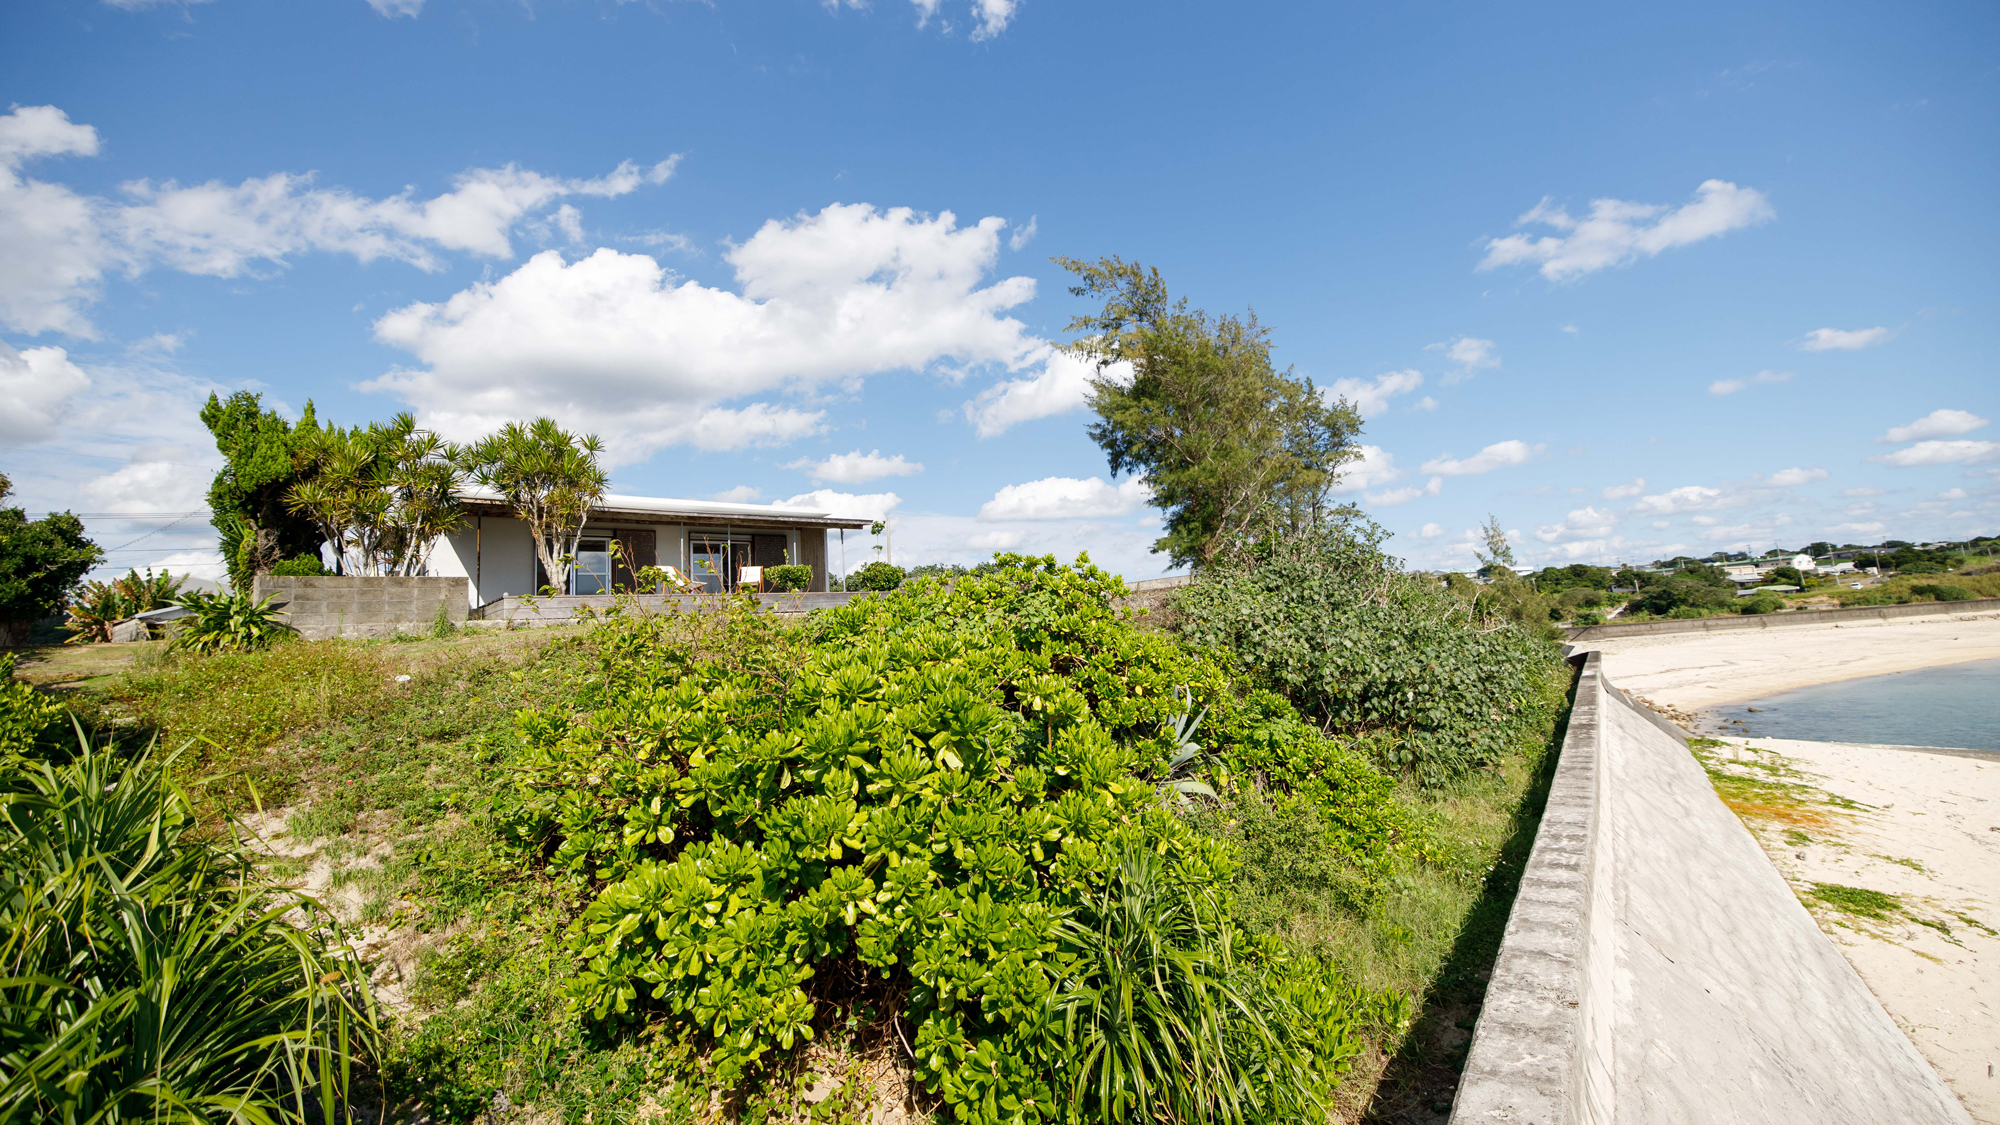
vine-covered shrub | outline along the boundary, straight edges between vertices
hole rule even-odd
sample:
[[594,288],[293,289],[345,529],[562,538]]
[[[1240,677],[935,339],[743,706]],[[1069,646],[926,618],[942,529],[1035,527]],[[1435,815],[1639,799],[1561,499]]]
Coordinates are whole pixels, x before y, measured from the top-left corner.
[[1230,852],[1175,815],[1191,708],[1200,714],[1206,778],[1223,790],[1252,779],[1320,808],[1328,841],[1365,873],[1398,845],[1406,824],[1386,779],[1363,759],[1318,737],[1281,698],[1264,691],[1240,700],[1224,670],[1161,636],[1140,632],[1108,604],[1123,584],[1091,566],[1001,555],[993,571],[945,585],[928,580],[785,627],[740,605],[717,620],[609,616],[593,637],[601,659],[572,707],[523,714],[528,764],[510,822],[519,839],[604,886],[571,931],[575,999],[597,1021],[647,1014],[705,1051],[715,1076],[732,1083],[863,1008],[891,1015],[923,1081],[960,1121],[1295,1120],[1316,1116],[1359,1043],[1353,1033],[1381,998],[1358,995],[1321,964],[1290,962],[1275,942],[1244,939],[1230,921]]
[[1413,772],[1423,784],[1436,784],[1498,757],[1529,726],[1545,722],[1561,703],[1565,677],[1553,647],[1521,627],[1485,613],[1478,593],[1463,598],[1403,571],[1378,549],[1383,533],[1371,523],[1336,522],[1311,533],[1265,536],[1253,545],[1224,555],[1174,598],[1182,637],[1225,653],[1260,682],[1285,694],[1308,716],[1333,732],[1365,736],[1385,764]]

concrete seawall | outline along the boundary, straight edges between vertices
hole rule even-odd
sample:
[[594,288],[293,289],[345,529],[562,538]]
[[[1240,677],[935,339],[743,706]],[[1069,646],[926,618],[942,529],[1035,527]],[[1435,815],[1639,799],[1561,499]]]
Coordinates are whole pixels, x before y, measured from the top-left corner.
[[1967,616],[2000,612],[2000,597],[1956,602],[1922,602],[1909,604],[1687,619],[1673,619],[1639,622],[1611,622],[1601,625],[1569,628],[1568,639],[1573,643],[1648,635],[1750,631],[1801,626],[1826,625],[1937,615]]
[[1527,1125],[1707,1123],[1852,1123],[1856,1125],[1969,1125],[1970,1118],[1802,906],[1738,819],[1721,803],[1678,729],[1608,684],[1595,651],[1582,656],[1575,703],[1545,812],[1501,945],[1452,1112],[1453,1125],[1499,1122]]

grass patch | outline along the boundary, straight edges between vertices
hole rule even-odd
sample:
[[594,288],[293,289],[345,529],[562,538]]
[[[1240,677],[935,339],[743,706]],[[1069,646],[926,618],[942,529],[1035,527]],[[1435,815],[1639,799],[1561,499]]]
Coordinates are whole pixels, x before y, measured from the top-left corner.
[[1808,845],[1814,842],[1811,836],[1802,831],[1795,829],[1788,829],[1783,833],[1786,845],[1795,847]]
[[1895,857],[1880,854],[1876,854],[1871,857],[1906,867],[1928,877],[1934,877],[1934,873],[1919,862],[1912,859]]
[[1888,893],[1836,884],[1814,882],[1807,891],[1812,898],[1824,905],[1837,911],[1875,921],[1888,921],[1891,915],[1905,912],[1901,897]]

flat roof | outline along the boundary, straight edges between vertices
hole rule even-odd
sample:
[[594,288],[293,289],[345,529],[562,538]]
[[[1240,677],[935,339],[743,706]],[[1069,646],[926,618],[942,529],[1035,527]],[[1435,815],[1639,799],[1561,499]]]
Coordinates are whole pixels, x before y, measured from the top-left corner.
[[[624,518],[650,522],[723,523],[760,523],[823,528],[857,529],[869,526],[873,521],[869,519],[834,515],[828,512],[771,505],[740,504],[688,499],[651,497],[607,493],[592,510],[591,519]],[[511,507],[498,493],[477,488],[461,491],[461,499],[473,510],[498,509],[504,514],[513,515]]]

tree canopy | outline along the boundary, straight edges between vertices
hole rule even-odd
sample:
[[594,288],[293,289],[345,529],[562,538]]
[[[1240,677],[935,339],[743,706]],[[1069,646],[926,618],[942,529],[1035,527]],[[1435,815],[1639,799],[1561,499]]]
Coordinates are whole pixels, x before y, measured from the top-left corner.
[[[0,643],[11,645],[25,643],[27,631],[33,622],[58,611],[81,578],[104,557],[102,551],[85,535],[81,519],[68,512],[52,513],[39,520],[30,520],[22,507],[0,507]],[[0,502],[12,493],[11,479],[0,473]]]
[[1099,312],[1072,318],[1068,351],[1097,365],[1090,402],[1099,419],[1087,431],[1108,455],[1111,472],[1136,474],[1151,490],[1151,503],[1165,513],[1166,534],[1153,545],[1179,565],[1205,566],[1231,540],[1246,533],[1261,510],[1272,509],[1292,528],[1316,528],[1339,509],[1328,501],[1342,465],[1358,457],[1359,413],[1343,399],[1328,397],[1309,380],[1273,368],[1268,332],[1252,315],[1213,317],[1171,297],[1158,270],[1108,256],[1094,263],[1065,258],[1053,259],[1080,279],[1072,294],[1104,300]]
[[602,499],[609,480],[598,459],[603,443],[594,435],[574,435],[562,429],[550,418],[540,417],[529,423],[509,422],[502,429],[473,445],[465,455],[475,480],[500,494],[529,526],[548,583],[558,590],[567,589],[568,574],[581,530],[592,508]]
[[233,587],[247,590],[255,575],[268,573],[277,562],[301,555],[317,557],[324,534],[311,517],[292,511],[286,503],[288,493],[302,478],[301,450],[319,431],[312,402],[308,401],[296,427],[274,411],[262,409],[260,395],[239,391],[222,401],[213,393],[199,415],[226,461],[212,483],[207,497]]

